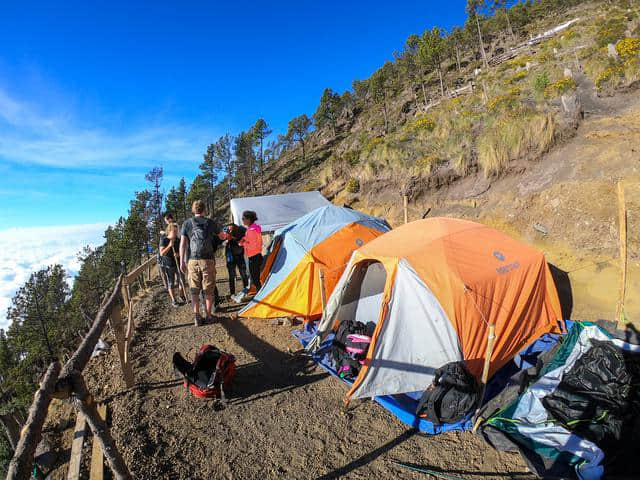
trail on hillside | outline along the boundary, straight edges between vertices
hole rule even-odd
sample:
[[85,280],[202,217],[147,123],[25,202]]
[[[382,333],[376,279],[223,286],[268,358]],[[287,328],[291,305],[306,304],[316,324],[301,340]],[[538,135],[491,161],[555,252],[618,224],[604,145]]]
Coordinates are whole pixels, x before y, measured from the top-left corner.
[[[296,479],[363,478],[425,478],[392,464],[391,459],[423,465],[463,476],[482,473],[482,479],[499,479],[517,473],[513,478],[532,478],[518,455],[497,452],[472,433],[452,433],[431,437],[416,433],[375,403],[368,400],[358,405],[347,415],[340,413],[346,387],[314,365],[287,353],[300,349],[289,328],[263,320],[231,320],[229,314],[236,308],[226,303],[213,324],[195,328],[189,306],[171,307],[162,288],[156,285],[135,309],[138,326],[132,352],[137,386],[125,391],[114,347],[107,356],[92,360],[85,375],[97,400],[108,403],[113,433],[135,478],[146,479],[225,479],[292,478]],[[171,365],[172,355],[176,350],[193,358],[198,347],[208,342],[237,356],[238,372],[229,405],[218,410],[214,401],[198,399],[187,394]],[[64,478],[64,468],[59,468],[54,478]],[[226,281],[219,281],[219,289],[226,286]]]

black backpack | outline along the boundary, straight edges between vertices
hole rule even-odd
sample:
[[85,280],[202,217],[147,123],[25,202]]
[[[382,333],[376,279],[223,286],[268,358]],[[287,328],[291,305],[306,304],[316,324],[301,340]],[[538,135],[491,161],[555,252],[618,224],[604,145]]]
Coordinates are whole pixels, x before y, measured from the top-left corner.
[[423,394],[416,411],[416,415],[429,421],[436,425],[447,423],[455,423],[459,421],[476,406],[479,395],[479,386],[477,380],[469,373],[463,361],[449,363],[436,370],[433,382]]
[[195,259],[212,258],[214,254],[213,239],[211,238],[207,238],[208,228],[210,220],[206,219],[202,219],[202,221],[196,218],[192,218],[192,228],[190,236],[190,256]]

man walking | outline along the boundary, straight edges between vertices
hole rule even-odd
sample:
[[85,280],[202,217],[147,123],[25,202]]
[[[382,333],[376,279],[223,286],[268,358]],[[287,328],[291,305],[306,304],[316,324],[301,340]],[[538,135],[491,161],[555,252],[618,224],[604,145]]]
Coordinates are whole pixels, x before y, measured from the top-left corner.
[[207,322],[213,321],[212,312],[216,279],[215,260],[215,251],[219,241],[220,228],[214,221],[205,217],[205,204],[200,200],[193,202],[192,209],[193,217],[185,221],[181,231],[180,254],[180,265],[182,272],[188,272],[189,281],[194,313],[194,322],[196,326],[200,326],[202,322],[199,297],[201,290],[205,295],[205,305]]

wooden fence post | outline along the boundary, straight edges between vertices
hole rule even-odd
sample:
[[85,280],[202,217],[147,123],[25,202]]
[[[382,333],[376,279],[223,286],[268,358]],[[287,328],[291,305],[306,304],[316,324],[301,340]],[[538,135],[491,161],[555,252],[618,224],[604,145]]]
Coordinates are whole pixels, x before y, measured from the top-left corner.
[[81,373],[77,371],[71,373],[74,396],[73,400],[79,414],[83,414],[86,418],[88,424],[94,436],[94,440],[99,441],[106,459],[113,473],[114,478],[121,480],[127,480],[132,479],[130,472],[118,450],[106,424],[101,418],[89,393]]
[[490,324],[489,326],[487,340],[487,350],[486,350],[481,381],[481,389],[475,416],[477,417],[473,427],[473,432],[475,433],[482,420],[478,415],[483,402],[487,384],[490,366],[490,362],[492,355],[496,336],[495,333],[495,324]]
[[[127,388],[131,388],[134,384],[134,375],[131,366],[127,360],[125,336],[123,331],[122,316],[119,305],[116,305],[113,310],[110,318],[110,322],[115,338],[121,367]],[[131,311],[133,302],[129,302],[129,311]]]
[[405,194],[403,194],[403,201],[404,219],[404,223],[407,224],[408,222],[408,196]]
[[621,275],[621,280],[618,301],[616,311],[616,321],[620,322],[624,321],[624,306],[626,290],[627,262],[627,215],[625,201],[623,181],[621,179],[617,184],[618,190],[619,232]]
[[321,292],[322,312],[324,313],[326,309],[327,299],[326,301],[325,283],[324,270],[321,268],[319,268],[320,291]]

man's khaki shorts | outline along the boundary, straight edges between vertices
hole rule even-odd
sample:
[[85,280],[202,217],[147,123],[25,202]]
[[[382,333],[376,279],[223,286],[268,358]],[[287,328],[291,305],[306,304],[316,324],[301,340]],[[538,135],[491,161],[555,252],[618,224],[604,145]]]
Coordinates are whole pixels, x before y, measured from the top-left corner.
[[202,290],[208,295],[213,295],[214,293],[216,278],[215,260],[190,259],[188,262],[188,266],[189,286],[192,293],[197,294]]

